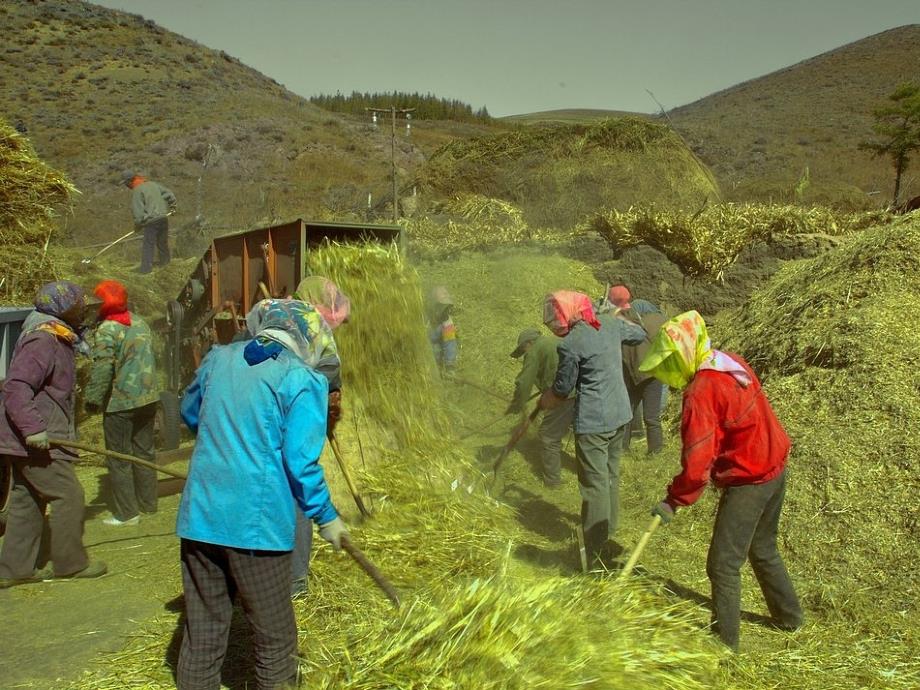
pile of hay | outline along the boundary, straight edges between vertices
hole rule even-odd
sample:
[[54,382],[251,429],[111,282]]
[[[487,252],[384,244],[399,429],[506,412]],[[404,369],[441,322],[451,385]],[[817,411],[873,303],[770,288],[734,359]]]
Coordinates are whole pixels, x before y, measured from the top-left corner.
[[881,212],[846,214],[823,208],[726,203],[700,206],[694,211],[661,209],[654,206],[632,207],[625,211],[607,210],[596,214],[583,226],[600,234],[616,252],[642,244],[650,246],[662,252],[688,276],[697,277],[721,278],[726,268],[733,264],[743,250],[758,242],[768,242],[795,235],[817,235],[832,238],[857,231],[880,222],[887,216]]
[[503,199],[520,207],[528,223],[537,227],[570,228],[589,214],[608,207],[624,208],[644,201],[657,203],[664,207],[692,207],[719,196],[715,180],[676,134],[667,127],[639,118],[626,117],[587,124],[523,127],[503,134],[454,141],[435,152],[422,172],[420,182],[423,188],[437,196],[448,198],[460,193]]
[[49,279],[58,277],[56,268],[48,256],[48,245],[58,212],[69,207],[71,197],[77,190],[61,173],[49,167],[39,159],[29,141],[0,118],[0,262],[3,266],[3,276],[0,280],[0,301],[7,303],[30,303],[38,287]]
[[719,323],[720,345],[742,353],[763,376],[768,394],[794,441],[789,495],[783,529],[789,554],[809,576],[804,588],[807,607],[841,617],[869,633],[903,640],[906,654],[920,655],[920,644],[912,623],[920,611],[920,583],[916,575],[920,522],[916,506],[920,488],[920,340],[916,337],[920,316],[920,219],[909,218],[863,232],[845,245],[816,259],[789,265],[751,299],[748,305]]

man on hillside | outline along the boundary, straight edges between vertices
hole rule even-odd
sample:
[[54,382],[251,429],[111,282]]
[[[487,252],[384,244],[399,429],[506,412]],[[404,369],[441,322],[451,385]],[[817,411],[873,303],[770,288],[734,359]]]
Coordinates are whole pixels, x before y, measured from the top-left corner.
[[619,315],[603,314],[596,316],[590,298],[584,294],[568,291],[558,291],[547,296],[544,307],[544,322],[553,333],[562,339],[558,347],[559,364],[553,385],[540,399],[544,410],[559,405],[575,391],[575,433],[579,483],[582,500],[581,512],[586,552],[591,560],[606,568],[607,561],[618,554],[608,551],[607,542],[615,533],[618,520],[619,463],[624,426],[631,418],[629,400],[622,374],[622,345],[642,343],[646,334],[642,328]]
[[131,170],[124,170],[120,181],[132,191],[132,212],[136,231],[143,232],[143,240],[140,273],[145,274],[152,270],[155,248],[157,255],[157,266],[166,266],[170,260],[170,253],[168,239],[168,216],[175,212],[177,204],[176,196],[163,185],[149,180]]
[[[155,456],[154,441],[154,425],[158,401],[155,355],[153,351],[151,330],[141,318],[128,310],[128,296],[125,287],[117,281],[105,280],[98,284],[93,293],[102,300],[98,315],[98,325],[95,330],[90,379],[85,390],[85,405],[88,412],[104,411],[103,427],[107,449],[153,461]],[[141,513],[151,514],[157,511],[157,478],[154,470],[109,457],[108,461],[112,516],[104,520],[104,524],[112,526],[137,525]]]
[[[541,393],[552,387],[558,366],[558,346],[561,339],[551,334],[542,334],[536,329],[526,329],[519,334],[516,349],[510,354],[514,359],[523,357],[522,368],[516,379],[514,396],[505,414],[518,414],[522,413],[534,387]],[[539,432],[542,449],[543,481],[548,488],[561,487],[561,450],[562,440],[572,425],[575,407],[575,400],[573,395],[545,411]]]
[[694,504],[710,481],[721,491],[707,562],[707,572],[712,586],[713,630],[730,649],[738,651],[741,605],[741,566],[749,559],[776,628],[793,631],[802,624],[803,612],[777,546],[778,526],[784,498],[786,481],[785,469],[791,443],[767,399],[753,370],[741,356],[712,349],[704,321],[696,311],[687,312],[669,321],[660,329],[639,369],[671,387],[684,390],[681,432],[683,447],[680,472],[668,486],[665,499],[651,510],[665,523],[670,522],[677,508]]

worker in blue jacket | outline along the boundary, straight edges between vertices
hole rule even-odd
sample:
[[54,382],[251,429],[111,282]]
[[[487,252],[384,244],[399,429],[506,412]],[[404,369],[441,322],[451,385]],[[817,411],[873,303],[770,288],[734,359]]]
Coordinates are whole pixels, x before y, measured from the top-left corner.
[[176,681],[180,690],[219,688],[221,664],[225,655],[235,595],[239,595],[253,632],[256,677],[259,688],[277,688],[295,680],[297,632],[291,600],[291,562],[297,510],[320,525],[320,536],[339,549],[347,530],[331,500],[319,461],[326,435],[328,386],[325,376],[314,372],[317,338],[313,308],[297,300],[272,300],[259,304],[254,339],[211,349],[181,401],[182,418],[198,436],[178,514],[177,532],[181,540],[181,559],[186,615]]

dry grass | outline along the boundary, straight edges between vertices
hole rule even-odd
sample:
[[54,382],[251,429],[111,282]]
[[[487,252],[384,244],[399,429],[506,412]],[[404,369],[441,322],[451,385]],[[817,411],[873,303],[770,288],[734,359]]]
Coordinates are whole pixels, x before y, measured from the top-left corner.
[[769,242],[782,237],[810,234],[838,237],[867,227],[890,218],[882,212],[851,214],[836,212],[828,208],[727,203],[701,206],[695,211],[682,210],[676,211],[659,209],[651,206],[629,208],[625,211],[609,210],[594,215],[583,227],[597,232],[618,252],[630,247],[645,244],[661,251],[688,276],[720,279],[726,268],[733,264],[743,250],[758,242]]
[[3,278],[0,287],[0,301],[23,301],[30,303],[38,287],[45,281],[41,276],[58,277],[48,256],[48,244],[55,227],[54,222],[62,209],[69,209],[71,198],[77,191],[64,175],[48,166],[38,158],[30,142],[4,121],[0,119],[0,261],[4,265]]

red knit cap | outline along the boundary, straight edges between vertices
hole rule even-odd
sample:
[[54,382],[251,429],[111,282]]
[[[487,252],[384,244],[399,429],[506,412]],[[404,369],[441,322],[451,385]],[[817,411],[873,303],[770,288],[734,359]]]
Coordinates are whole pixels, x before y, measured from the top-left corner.
[[99,316],[104,319],[107,317],[124,313],[128,311],[128,297],[126,289],[120,282],[113,280],[104,280],[98,284],[94,290],[94,295],[102,300],[102,304],[99,309]]

